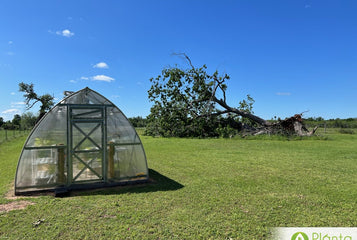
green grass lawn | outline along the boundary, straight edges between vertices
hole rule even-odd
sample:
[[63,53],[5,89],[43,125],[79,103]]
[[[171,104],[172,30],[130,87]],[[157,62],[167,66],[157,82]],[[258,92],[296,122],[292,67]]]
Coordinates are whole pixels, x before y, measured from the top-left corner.
[[335,134],[327,134],[328,140],[311,139],[289,141],[278,139],[187,139],[142,137],[148,160],[151,176],[155,183],[133,187],[126,187],[88,192],[79,192],[67,198],[56,198],[49,196],[11,200],[5,199],[4,195],[9,189],[14,177],[18,156],[25,138],[18,138],[0,145],[0,203],[25,200],[35,203],[22,210],[16,210],[0,213],[0,238],[17,239],[184,239],[265,239],[269,237],[271,227],[287,226],[304,227],[348,227],[357,226],[356,210],[357,206],[357,134]]

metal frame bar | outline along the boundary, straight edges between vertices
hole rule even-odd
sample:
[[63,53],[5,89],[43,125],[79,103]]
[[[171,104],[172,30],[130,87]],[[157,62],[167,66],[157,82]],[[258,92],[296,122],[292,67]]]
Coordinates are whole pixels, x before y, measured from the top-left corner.
[[75,153],[92,153],[102,151],[102,149],[97,149],[93,150],[76,150]]
[[[148,175],[142,175],[139,177],[130,177],[116,178],[114,179],[118,181],[108,183],[98,182],[99,181],[93,179],[89,180],[79,180],[75,182],[72,186],[74,188],[67,188],[70,189],[77,189],[76,186],[83,186],[83,183],[87,185],[87,183],[92,183],[98,185],[88,185],[88,188],[84,188],[87,189],[95,188],[98,186],[104,186],[108,187],[117,186],[121,186],[131,184],[130,181],[135,180],[135,184],[137,182],[147,182],[148,178]],[[28,189],[32,188],[36,190],[29,191],[32,192],[40,192],[50,190],[57,187],[58,188],[60,188],[64,185],[52,184],[44,185],[34,185],[22,187],[20,186],[16,188],[19,190]],[[28,191],[20,191],[19,194],[26,193],[26,195]],[[38,189],[41,188],[43,189]]]
[[88,134],[84,133],[85,132],[81,129],[80,128],[77,124],[74,123],[76,122],[72,122],[72,125],[79,131],[84,135],[84,138],[75,146],[73,150],[76,151],[76,150],[86,139],[90,140],[93,144],[101,150],[102,148],[91,138],[90,137],[91,134],[98,129],[101,125],[100,123],[95,126]]
[[[75,119],[79,116],[88,115],[93,113],[97,113],[100,112],[98,113],[102,112],[101,109],[97,109],[89,112],[85,112],[77,114],[73,114],[72,117],[76,118]],[[95,117],[94,119],[96,119]]]
[[72,135],[73,128],[71,122],[71,110],[70,106],[66,106],[67,108],[67,150],[67,184],[65,185],[69,186],[73,181],[73,172],[72,155],[73,143],[72,141],[73,137],[73,133]]
[[79,104],[63,103],[59,103],[58,106],[69,106],[70,108],[79,109],[91,109],[96,108],[111,107],[115,107],[115,105],[113,104]]
[[75,154],[73,154],[74,156],[75,157],[86,166],[82,169],[81,170],[73,179],[73,181],[77,181],[76,180],[87,168],[92,172],[101,180],[102,178],[103,177],[99,175],[93,168],[88,165],[91,164],[96,158],[91,159],[91,160],[87,163],[80,158],[80,157]]
[[104,181],[107,182],[108,178],[108,166],[107,147],[107,107],[106,107],[101,110],[103,111],[102,113],[104,121],[103,120],[102,131],[102,143],[103,151],[102,156],[103,154],[102,161],[102,173]]
[[[106,181],[107,178],[105,169],[107,164],[106,157],[106,115],[106,105],[77,105],[69,104],[68,115],[68,123],[69,127],[68,138],[68,143],[70,143],[68,147],[69,158],[68,165],[68,171],[67,175],[71,177],[68,179],[67,186],[72,185],[81,182]],[[97,152],[102,158],[101,164],[102,172],[102,176],[90,166],[89,166],[97,157],[90,160],[88,163],[80,158],[76,153],[88,153],[91,152]],[[87,168],[100,179],[77,180],[79,177]],[[99,150],[76,150],[87,139],[93,143]],[[76,176],[73,176],[73,157],[79,160],[84,166],[77,174]],[[78,130],[84,137],[75,147],[73,144],[73,132],[74,128]],[[82,130],[78,123],[97,123],[91,131],[87,134]],[[90,136],[101,126],[101,143],[99,146]],[[82,116],[87,114],[96,113],[96,112],[101,113],[102,118],[75,118],[78,116]],[[85,113],[75,114],[72,112],[76,109],[91,109],[93,110]]]
[[100,123],[104,120],[102,118],[98,118],[88,119],[81,118],[77,119],[73,119],[71,120],[77,123]]
[[57,146],[47,146],[31,147],[24,147],[25,150],[34,150],[49,149],[58,149],[65,148],[68,146],[64,145],[59,146],[55,145]]
[[134,143],[110,143],[115,146],[119,146],[134,145],[141,145],[141,143],[136,143],[138,142]]

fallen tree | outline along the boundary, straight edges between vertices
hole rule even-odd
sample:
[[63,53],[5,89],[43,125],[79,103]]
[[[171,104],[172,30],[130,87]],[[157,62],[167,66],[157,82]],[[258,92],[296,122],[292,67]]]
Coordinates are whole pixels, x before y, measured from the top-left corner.
[[311,136],[314,135],[318,127],[317,126],[312,129],[314,130],[309,131],[306,127],[304,123],[302,118],[302,114],[295,114],[294,116],[284,119],[286,120],[281,120],[275,123],[253,129],[249,129],[244,133],[247,135],[274,134],[285,135]]
[[[284,120],[273,123],[255,115],[251,108],[255,100],[247,94],[247,99],[240,101],[238,107],[232,107],[227,103],[226,92],[227,88],[226,81],[230,79],[229,75],[220,76],[217,71],[211,75],[206,72],[206,66],[199,68],[195,68],[186,54],[178,54],[185,58],[189,64],[191,68],[187,70],[183,70],[177,67],[164,69],[159,77],[150,79],[152,86],[148,92],[150,101],[155,102],[148,117],[147,135],[175,136],[179,137],[196,136],[204,137],[209,136],[215,136],[217,133],[214,129],[227,127],[226,123],[232,128],[242,130],[247,134],[255,135],[264,134],[276,134],[306,136],[310,136],[314,134],[317,128],[309,131],[303,123],[302,114],[297,114]],[[223,121],[223,116],[228,116],[232,119],[232,115],[239,116],[240,125],[235,121]]]

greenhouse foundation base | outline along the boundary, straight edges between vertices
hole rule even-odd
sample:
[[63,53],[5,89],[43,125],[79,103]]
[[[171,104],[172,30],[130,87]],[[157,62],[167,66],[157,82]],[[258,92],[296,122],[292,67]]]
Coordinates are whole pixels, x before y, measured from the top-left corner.
[[59,187],[49,189],[33,190],[26,189],[26,191],[22,192],[15,192],[15,196],[29,196],[48,195],[52,195],[56,197],[66,197],[71,195],[71,193],[76,193],[95,190],[96,191],[103,191],[110,190],[117,187],[130,186],[132,186],[144,184],[148,184],[152,183],[152,179],[140,179],[138,180],[124,181],[120,182],[106,183],[83,184],[78,184],[68,187],[63,186],[63,187],[59,186]]

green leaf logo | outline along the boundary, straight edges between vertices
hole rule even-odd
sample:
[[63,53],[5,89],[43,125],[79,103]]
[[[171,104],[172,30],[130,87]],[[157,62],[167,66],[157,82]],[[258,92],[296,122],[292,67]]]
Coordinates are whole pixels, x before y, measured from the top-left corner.
[[308,235],[303,232],[297,232],[292,236],[291,240],[309,240]]

